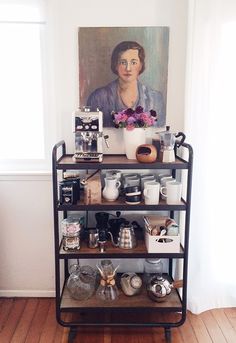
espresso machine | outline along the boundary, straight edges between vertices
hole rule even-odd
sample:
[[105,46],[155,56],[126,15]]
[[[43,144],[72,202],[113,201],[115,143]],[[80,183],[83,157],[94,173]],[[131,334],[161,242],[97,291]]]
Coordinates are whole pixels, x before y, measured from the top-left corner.
[[75,134],[75,153],[72,159],[76,162],[102,162],[103,158],[103,151],[102,147],[103,137],[108,148],[108,141],[107,143],[108,136],[103,134],[103,114],[98,108],[95,112],[90,111],[90,107],[85,107],[77,109],[73,114],[73,131]]

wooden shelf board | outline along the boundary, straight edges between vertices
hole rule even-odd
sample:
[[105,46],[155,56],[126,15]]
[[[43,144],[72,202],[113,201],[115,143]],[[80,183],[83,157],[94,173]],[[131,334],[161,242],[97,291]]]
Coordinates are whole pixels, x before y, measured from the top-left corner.
[[133,205],[127,204],[126,204],[124,199],[121,195],[116,201],[109,202],[104,199],[103,198],[100,204],[92,204],[86,205],[84,202],[83,195],[81,195],[81,198],[76,205],[58,205],[58,210],[77,210],[81,209],[85,210],[91,208],[92,211],[92,207],[93,208],[97,210],[104,210],[105,207],[107,211],[108,209],[112,210],[114,209],[130,211],[135,210],[161,210],[169,210],[167,211],[176,210],[186,210],[186,204],[183,198],[179,204],[171,205],[166,204],[166,200],[160,199],[160,200],[158,205],[146,205],[143,200],[142,200],[140,204]]
[[188,168],[188,162],[183,161],[177,158],[176,158],[174,162],[168,163],[159,162],[149,163],[141,163],[136,160],[131,160],[127,159],[125,155],[103,155],[103,161],[99,163],[95,162],[74,162],[72,158],[73,154],[69,155],[65,155],[60,158],[57,163],[57,169],[67,169],[65,168],[74,169],[108,169],[120,167],[118,168],[123,169],[147,169],[145,168],[152,169],[184,169]]
[[76,300],[71,297],[66,287],[65,288],[62,295],[61,302],[61,310],[65,311],[73,309],[92,308],[150,308],[163,310],[166,309],[177,309],[182,310],[182,305],[179,297],[177,291],[173,289],[164,302],[159,303],[153,301],[148,297],[145,289],[143,288],[140,294],[136,295],[132,297],[127,296],[119,289],[119,297],[116,301],[112,302],[104,302],[96,298],[95,294],[90,298],[86,300]]
[[148,253],[145,244],[144,240],[138,240],[137,248],[131,249],[123,249],[113,246],[110,241],[107,241],[106,246],[106,250],[104,253],[100,253],[98,248],[92,249],[87,247],[87,243],[84,241],[81,242],[81,246],[80,250],[74,252],[72,251],[69,252],[64,250],[61,246],[60,250],[60,258],[64,259],[67,258],[105,258],[109,257],[116,258],[145,258],[149,257],[149,258],[158,256],[159,257],[167,257],[165,256],[183,258],[184,256],[184,252],[181,246],[179,252],[173,253]]

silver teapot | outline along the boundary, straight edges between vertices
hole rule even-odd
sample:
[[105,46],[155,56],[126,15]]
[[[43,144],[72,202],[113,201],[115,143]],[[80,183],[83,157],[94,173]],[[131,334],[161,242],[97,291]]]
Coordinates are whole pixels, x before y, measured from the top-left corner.
[[166,279],[161,276],[155,276],[150,279],[150,280],[147,286],[147,293],[149,297],[153,300],[157,302],[161,302],[165,301],[167,297],[171,292],[172,288],[179,288],[183,286],[183,280],[179,280],[172,283],[171,283]]
[[119,235],[118,233],[117,243],[114,242],[114,239],[112,234],[109,230],[108,234],[110,235],[111,239],[113,245],[122,249],[132,249],[136,247],[137,246],[137,242],[135,234],[133,225],[131,224],[123,224],[120,226]]

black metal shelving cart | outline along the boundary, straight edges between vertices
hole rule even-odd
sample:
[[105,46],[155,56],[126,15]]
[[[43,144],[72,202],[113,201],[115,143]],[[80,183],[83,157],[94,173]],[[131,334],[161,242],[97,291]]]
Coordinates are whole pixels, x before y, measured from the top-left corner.
[[[172,163],[155,162],[150,164],[140,163],[135,160],[129,160],[123,155],[105,155],[101,163],[88,162],[76,163],[72,161],[72,155],[66,154],[66,146],[64,141],[60,141],[53,149],[52,155],[54,222],[55,254],[56,308],[56,315],[58,323],[71,329],[67,341],[72,342],[77,330],[81,326],[107,326],[164,327],[166,342],[171,342],[171,328],[182,325],[186,318],[187,284],[188,254],[191,196],[192,170],[193,154],[192,147],[188,144],[184,143],[180,151],[176,150],[176,160]],[[68,211],[101,211],[156,211],[168,211],[170,217],[174,218],[175,213],[185,212],[182,243],[178,252],[170,253],[148,253],[144,241],[140,240],[135,249],[127,250],[115,248],[108,244],[106,251],[102,255],[97,249],[90,249],[82,242],[81,249],[76,252],[67,252],[62,249],[61,242],[59,213],[62,213],[65,219]],[[103,258],[119,259],[126,258],[130,259],[145,258],[164,258],[169,260],[169,276],[173,281],[173,261],[182,260],[181,267],[183,282],[182,292],[173,289],[167,301],[160,303],[155,302],[148,298],[144,289],[139,296],[131,297],[120,294],[118,302],[102,303],[96,300],[95,296],[85,301],[78,301],[71,299],[65,286],[68,275],[68,265],[70,259],[100,259]],[[186,170],[186,197],[181,199],[181,204],[175,205],[167,205],[162,199],[158,205],[146,205],[142,202],[137,205],[127,205],[121,198],[114,202],[107,202],[103,200],[101,204],[93,205],[87,205],[81,200],[75,205],[60,205],[58,191],[59,173],[68,170],[96,170],[114,169],[137,170],[143,169],[162,170],[171,170],[173,177],[180,175],[181,171]],[[183,158],[179,155],[186,155],[187,159]]]

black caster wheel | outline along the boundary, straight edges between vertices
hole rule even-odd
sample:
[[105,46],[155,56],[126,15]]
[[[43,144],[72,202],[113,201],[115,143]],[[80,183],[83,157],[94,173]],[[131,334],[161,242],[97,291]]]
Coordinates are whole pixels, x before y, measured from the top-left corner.
[[77,329],[73,327],[71,327],[69,332],[68,339],[68,343],[73,343],[74,340],[77,334]]
[[165,339],[167,343],[171,343],[171,329],[169,328],[165,328]]

